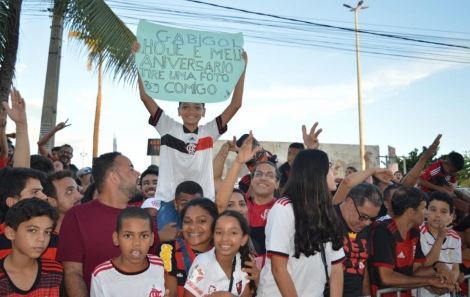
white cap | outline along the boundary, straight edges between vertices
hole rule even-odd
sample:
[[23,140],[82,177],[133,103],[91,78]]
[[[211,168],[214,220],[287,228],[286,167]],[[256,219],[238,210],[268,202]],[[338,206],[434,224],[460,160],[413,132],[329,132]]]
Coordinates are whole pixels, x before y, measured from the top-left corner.
[[161,205],[161,200],[156,198],[149,198],[145,200],[142,205],[141,208],[145,209],[146,208],[153,208],[157,210],[159,210]]

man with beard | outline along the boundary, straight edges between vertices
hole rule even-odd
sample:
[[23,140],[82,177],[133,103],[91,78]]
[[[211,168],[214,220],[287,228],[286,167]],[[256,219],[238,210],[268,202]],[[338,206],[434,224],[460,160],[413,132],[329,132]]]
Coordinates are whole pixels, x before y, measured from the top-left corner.
[[[92,172],[99,195],[98,199],[72,208],[67,212],[62,223],[61,232],[56,260],[61,261],[65,272],[65,286],[68,295],[78,297],[87,296],[90,289],[91,275],[94,268],[105,261],[120,255],[120,249],[113,244],[112,235],[115,230],[117,218],[121,211],[126,208],[130,199],[142,193],[136,184],[140,173],[135,170],[131,161],[119,152],[102,154],[93,164]],[[153,253],[160,242],[159,237],[155,236],[154,243],[149,253]],[[154,227],[153,233],[157,233]]]
[[80,204],[80,200],[82,197],[78,190],[77,184],[73,178],[73,172],[68,170],[63,170],[49,174],[43,186],[44,187],[43,192],[47,195],[49,203],[57,209],[59,216],[54,232],[59,233],[64,217],[66,212],[74,206]]
[[73,156],[73,150],[72,146],[68,144],[65,144],[61,146],[61,150],[59,152],[59,160],[65,164],[67,164],[69,170],[73,171],[75,174],[78,170],[78,169],[75,165],[71,164],[71,160]]

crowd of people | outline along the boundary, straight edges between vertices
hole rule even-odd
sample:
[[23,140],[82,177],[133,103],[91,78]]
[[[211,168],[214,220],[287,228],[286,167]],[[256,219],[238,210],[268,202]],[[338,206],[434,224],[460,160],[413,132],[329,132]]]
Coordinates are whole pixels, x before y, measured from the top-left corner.
[[[348,166],[344,177],[337,176],[337,171],[343,164],[339,161],[334,166],[326,152],[320,150],[318,123],[301,129],[303,143],[292,143],[288,149],[286,162],[278,167],[276,156],[263,149],[251,132],[227,142],[213,157],[212,144],[228,129],[227,124],[241,107],[246,67],[248,59],[244,52],[245,69],[236,86],[230,103],[221,115],[204,125],[198,125],[206,110],[203,103],[179,102],[178,112],[182,123],[170,118],[146,92],[139,76],[139,95],[150,115],[149,124],[155,127],[161,138],[160,167],[150,166],[140,174],[129,158],[118,152],[104,153],[89,167],[79,169],[72,164],[73,148],[68,143],[47,151],[46,144],[53,135],[67,126],[67,121],[59,124],[38,141],[39,155],[30,155],[25,101],[17,90],[11,89],[10,104],[4,102],[0,120],[0,296],[143,296],[147,297],[300,296],[376,296],[378,291],[392,287],[401,288],[401,296],[447,296],[454,291],[466,296],[464,275],[470,272],[470,217],[461,217],[459,224],[454,227],[455,205],[462,201],[456,197],[456,173],[464,167],[464,157],[455,152],[425,168],[426,164],[440,144],[440,134],[407,175],[371,166],[371,153],[365,154],[366,168],[361,170]],[[8,141],[5,131],[7,115],[16,125],[14,148]],[[231,152],[238,156],[224,177],[222,173],[226,157]],[[244,167],[251,173],[239,180],[238,176]],[[139,44],[134,42],[132,52],[138,52]],[[381,296],[397,296],[396,291]]]

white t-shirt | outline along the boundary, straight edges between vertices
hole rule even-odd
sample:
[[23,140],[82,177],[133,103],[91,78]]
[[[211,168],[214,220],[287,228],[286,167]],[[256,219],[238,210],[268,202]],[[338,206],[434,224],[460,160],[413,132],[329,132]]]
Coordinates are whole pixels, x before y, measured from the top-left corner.
[[[447,231],[446,239],[442,245],[441,250],[438,261],[446,263],[447,266],[451,271],[453,263],[462,263],[461,240],[459,236],[453,229]],[[434,237],[428,230],[427,222],[424,222],[420,227],[420,238],[421,248],[424,255],[427,255],[430,251],[435,241]],[[427,290],[423,288],[420,288],[420,296],[425,297],[438,296],[431,293]],[[449,297],[451,294],[444,294],[443,296]]]
[[[288,198],[282,198],[276,202],[269,213],[266,228],[266,244],[267,256],[266,263],[261,272],[261,280],[257,291],[259,297],[273,297],[282,296],[277,286],[271,271],[271,257],[283,257],[288,258],[287,269],[294,283],[295,288],[299,297],[318,297],[323,296],[324,285],[326,281],[324,266],[321,257],[321,253],[316,253],[314,256],[306,257],[302,253],[298,259],[293,256],[295,253],[294,236],[295,232],[295,219],[292,204]],[[333,251],[331,241],[325,245],[325,252],[328,265],[328,273],[331,274],[331,265],[342,261],[345,256],[343,249],[337,251]]]
[[177,186],[184,181],[193,181],[199,184],[202,188],[204,192],[204,197],[214,200],[215,198],[212,158],[213,143],[226,131],[227,126],[221,127],[222,121],[220,116],[202,126],[199,126],[195,133],[191,133],[180,123],[166,115],[163,110],[159,108],[154,116],[150,118],[149,123],[155,127],[161,137],[159,178],[156,191],[155,198],[167,202],[174,200],[175,191]]
[[[225,273],[216,259],[215,254],[215,248],[213,248],[209,251],[198,255],[191,266],[184,288],[197,297],[207,296],[215,292],[222,291],[228,291],[230,283],[230,279],[228,279]],[[236,264],[233,276],[233,281],[231,293],[240,297],[249,281],[250,280],[246,279],[247,273],[241,270],[241,263],[240,254],[238,252],[236,258]]]
[[92,276],[90,297],[130,296],[137,297],[164,296],[165,291],[164,280],[164,273],[163,262],[157,255],[147,255],[149,263],[148,267],[143,271],[135,273],[128,273],[121,271],[114,266],[111,259],[97,266],[93,272]]

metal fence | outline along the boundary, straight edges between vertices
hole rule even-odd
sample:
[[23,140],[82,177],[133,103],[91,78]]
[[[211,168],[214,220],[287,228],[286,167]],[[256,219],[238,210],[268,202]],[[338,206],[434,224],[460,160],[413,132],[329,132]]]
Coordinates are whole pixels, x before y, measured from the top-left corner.
[[[401,297],[401,291],[411,290],[413,289],[408,288],[404,288],[390,287],[392,288],[387,288],[379,290],[376,295],[377,297],[381,297],[382,295],[383,294],[397,292],[397,297]],[[465,275],[464,278],[465,279],[467,280],[467,288],[468,286],[467,293],[467,297],[470,297],[470,275]],[[458,292],[454,291],[452,294],[453,297],[456,297]],[[416,297],[420,297],[419,290],[417,290],[416,293]]]

